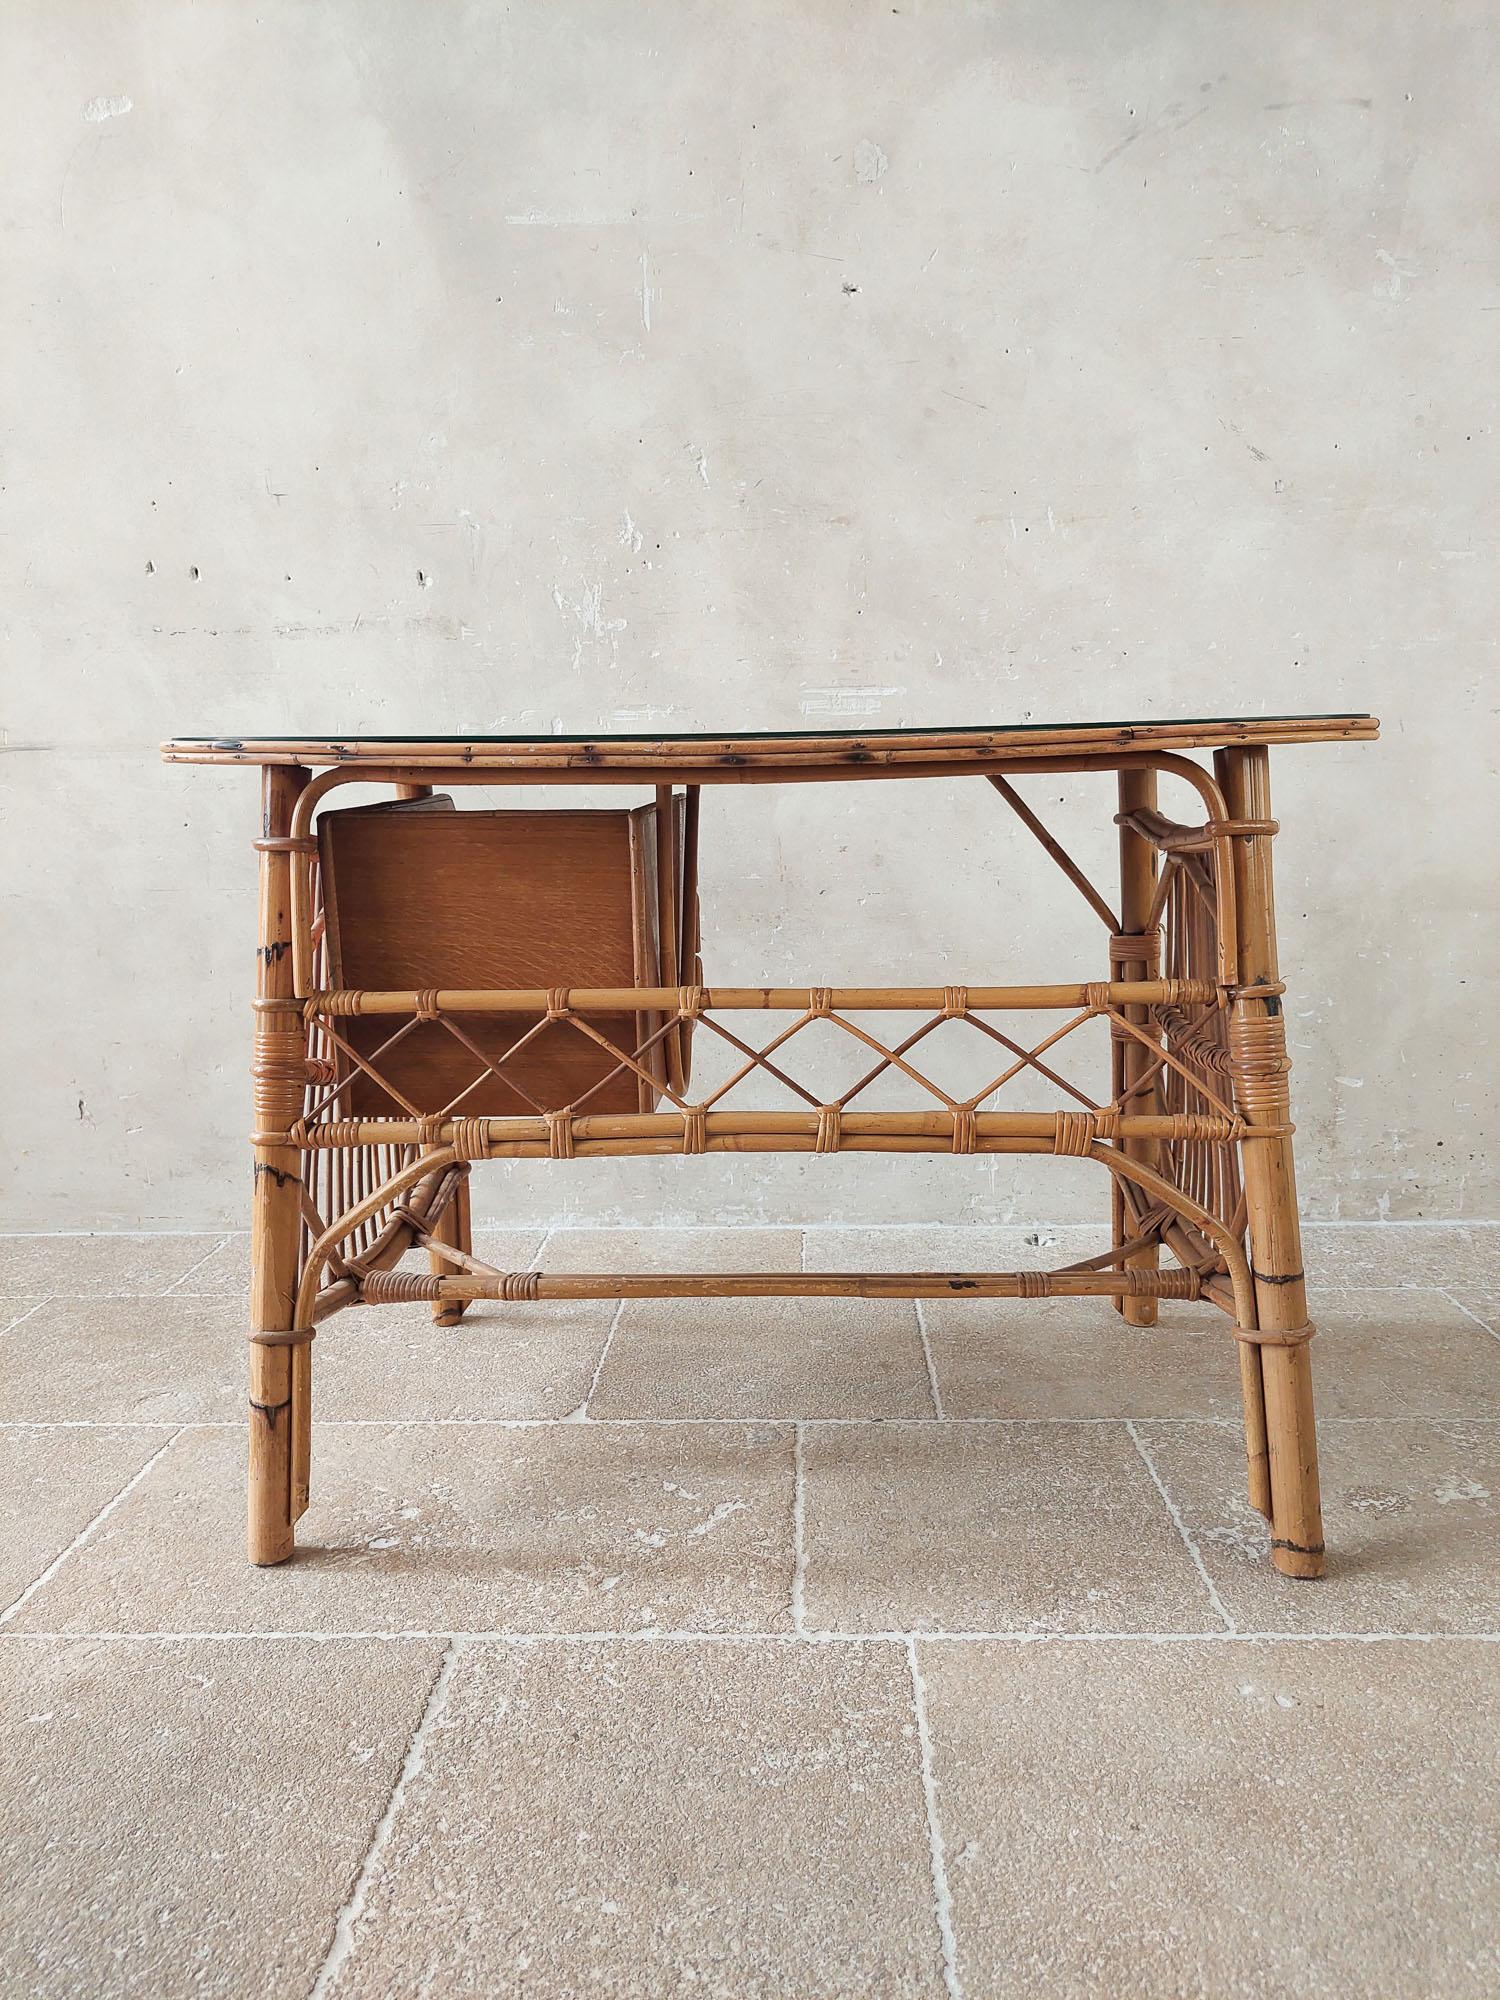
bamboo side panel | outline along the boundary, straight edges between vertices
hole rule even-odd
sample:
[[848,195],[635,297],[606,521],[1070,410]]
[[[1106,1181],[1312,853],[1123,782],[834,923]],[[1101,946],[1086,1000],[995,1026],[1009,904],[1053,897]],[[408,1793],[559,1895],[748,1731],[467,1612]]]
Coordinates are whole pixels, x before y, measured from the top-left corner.
[[[1178,1070],[1168,1070],[1163,1083],[1163,1108],[1171,1117],[1189,1113],[1204,1104],[1206,1091],[1227,1088],[1230,1071],[1226,1014],[1221,1010],[1180,1032],[1177,1050],[1187,1075]],[[1214,1146],[1189,1136],[1173,1137],[1167,1150],[1173,1182],[1215,1213],[1243,1220],[1242,1193],[1237,1155],[1234,1149]],[[1212,962],[1215,949],[1212,918],[1204,900],[1181,868],[1171,869],[1166,908],[1165,943],[1166,968],[1170,977],[1187,979],[1201,975],[1205,965]]]
[[[378,1131],[369,1138],[304,1160],[305,1196],[300,1260],[305,1261],[318,1222],[345,1214],[364,1202],[371,1192],[406,1166],[414,1155],[411,1142]],[[327,1022],[309,1011],[304,1117],[319,1113],[341,1119],[348,1117],[348,1091],[351,1069],[328,1032]],[[311,880],[314,903],[312,938],[315,971],[321,974],[326,966],[326,934],[319,866],[314,856]],[[354,1230],[346,1243],[346,1254],[358,1256],[369,1252],[389,1218],[388,1210],[378,1210]],[[334,1096],[328,1097],[328,1085],[335,1085]]]
[[[1110,941],[1111,975],[1139,982],[1157,977],[1157,934],[1151,922],[1155,901],[1157,863],[1155,849],[1127,822],[1136,811],[1155,809],[1158,777],[1154,771],[1130,770],[1118,774],[1119,832],[1120,917]],[[1150,1073],[1152,1032],[1155,1026],[1151,1003],[1124,1003],[1125,1017],[1137,1034],[1111,1034],[1111,1077],[1115,1101],[1132,1107],[1134,1114],[1154,1115],[1160,1111],[1161,1082]],[[1138,1207],[1127,1192],[1127,1184],[1117,1179],[1113,1185],[1112,1218],[1116,1243],[1122,1244],[1143,1234]],[[1128,1325],[1147,1326],[1157,1323],[1155,1298],[1140,1295],[1119,1300],[1119,1309]],[[1128,1153],[1155,1168],[1160,1163],[1159,1135],[1133,1131],[1121,1140]],[[1127,1268],[1154,1270],[1158,1259],[1158,1243],[1149,1240],[1129,1258]]]

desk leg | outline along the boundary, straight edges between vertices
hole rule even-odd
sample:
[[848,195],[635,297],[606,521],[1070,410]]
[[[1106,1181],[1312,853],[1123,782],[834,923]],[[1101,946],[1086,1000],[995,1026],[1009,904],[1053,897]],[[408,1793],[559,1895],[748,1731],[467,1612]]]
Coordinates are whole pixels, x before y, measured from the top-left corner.
[[[447,1243],[472,1256],[472,1234],[470,1196],[470,1170],[465,1167],[453,1198],[434,1226],[431,1233],[439,1243]],[[432,1319],[437,1326],[455,1326],[463,1316],[467,1301],[433,1302]],[[458,1268],[443,1257],[439,1249],[429,1251],[430,1270],[434,1276],[446,1276]]]
[[[1312,1579],[1325,1569],[1309,1346],[1303,1338],[1292,1345],[1259,1344],[1269,1453],[1273,1564],[1284,1575]],[[1241,1153],[1258,1324],[1262,1333],[1300,1333],[1308,1324],[1291,1138],[1285,1133],[1257,1138],[1252,1130],[1242,1142]],[[1233,1001],[1229,1027],[1231,1063],[1238,1108],[1251,1125],[1287,1126],[1290,1108],[1281,995],[1239,992]],[[1269,833],[1234,837],[1240,986],[1276,988],[1279,982]],[[1270,798],[1267,749],[1257,746],[1225,750],[1216,759],[1231,818],[1269,820]]]
[[[261,845],[259,872],[259,932],[253,1062],[255,1129],[251,1245],[248,1548],[250,1562],[264,1566],[286,1560],[294,1549],[294,1522],[304,1507],[310,1408],[310,1343],[268,1345],[254,1340],[254,1334],[286,1334],[293,1329],[302,1227],[302,1159],[298,1148],[275,1142],[301,1114],[306,1080],[306,1028],[293,994],[290,898],[291,856],[285,849]],[[300,767],[266,767],[263,772],[262,838],[268,843],[288,837],[293,806],[310,773]]]

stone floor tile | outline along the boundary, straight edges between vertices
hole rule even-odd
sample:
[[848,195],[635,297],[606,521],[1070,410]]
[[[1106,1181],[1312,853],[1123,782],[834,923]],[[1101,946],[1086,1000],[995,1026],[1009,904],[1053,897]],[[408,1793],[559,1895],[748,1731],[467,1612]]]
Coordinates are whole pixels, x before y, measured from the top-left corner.
[[[502,1271],[521,1271],[533,1267],[546,1239],[546,1232],[541,1229],[513,1229],[476,1225],[473,1233],[474,1255]],[[408,1253],[403,1269],[420,1270],[429,1268],[429,1258],[424,1251]]]
[[916,1316],[910,1301],[838,1299],[759,1298],[626,1301],[589,1408],[594,1417],[927,1417],[934,1411]]
[[1492,1750],[1500,1731],[1500,1649],[1476,1643],[1403,1644],[1187,1643],[1165,1646],[1120,1641],[1089,1644],[919,1646],[960,1982],[968,2000],[1160,2000],[1166,1995],[1245,2000],[1292,1994],[1316,2000],[1481,2000],[1500,1989],[1494,1910],[1500,1891],[1500,1829]]
[[243,1309],[227,1302],[199,1298],[103,1296],[49,1300],[7,1339],[0,1376],[0,1421],[174,1422],[226,1420],[244,1415],[247,1330]]
[[167,1234],[106,1233],[0,1236],[0,1288],[7,1292],[75,1297],[161,1293],[215,1253],[224,1236],[214,1233]]
[[244,1310],[248,1300],[250,1277],[250,1241],[247,1229],[229,1233],[209,1255],[180,1277],[170,1289],[172,1296],[201,1296],[233,1299]]
[[7,1918],[0,1935],[0,1990],[38,2000],[93,1994],[160,2000],[185,1995],[251,2000],[310,1992],[433,1682],[442,1647],[429,1641],[376,1648],[349,1642],[16,1641],[0,1645],[0,1877],[6,1881]]
[[538,1261],[541,1269],[554,1272],[593,1272],[672,1271],[696,1272],[795,1271],[801,1267],[801,1232],[790,1228],[630,1228],[556,1228],[547,1238]]
[[1323,1286],[1349,1285],[1360,1286],[1446,1285],[1456,1272],[1487,1267],[1500,1270],[1500,1230],[1486,1225],[1372,1224],[1304,1225],[1304,1260],[1310,1291]]
[[923,1300],[922,1313],[945,1417],[1055,1418],[1232,1415],[1239,1410],[1239,1377],[1235,1346],[1225,1316],[1212,1307],[1180,1304],[1164,1312],[1157,1328],[1132,1328],[1105,1300],[1060,1298],[1040,1301]]
[[[243,1303],[248,1297],[250,1274],[250,1241],[248,1232],[240,1231],[229,1236],[211,1256],[172,1287],[173,1295],[229,1296]],[[476,1255],[503,1270],[528,1269],[544,1238],[541,1230],[520,1231],[485,1229],[475,1232]],[[428,1269],[427,1254],[419,1251],[409,1254],[402,1267],[416,1272]]]
[[314,1350],[314,1400],[321,1419],[460,1419],[560,1417],[576,1412],[586,1398],[615,1313],[614,1301],[525,1303],[483,1301],[471,1306],[456,1327],[435,1327],[428,1304],[350,1310],[322,1323]]
[[631,1631],[653,1627],[733,1631],[786,1629],[792,1581],[792,1443],[789,1431],[766,1426],[489,1425],[328,1425],[315,1429],[312,1508],[299,1524],[300,1553],[287,1566],[254,1570],[243,1556],[243,1437],[238,1428],[187,1432],[20,1615],[28,1629],[84,1631]]
[[852,1631],[1213,1630],[1220,1622],[1144,1463],[1123,1425],[1017,1424],[999,1425],[809,1426],[804,1435],[805,1601],[808,1628]]
[[411,1781],[333,1993],[337,1999],[392,1993],[660,1996],[919,1995],[941,2000],[943,1982],[917,1740],[905,1650],[897,1646],[815,1647],[733,1643],[705,1645],[483,1646],[460,1653],[444,1707],[424,1737],[422,1767]]
[[1465,1312],[1485,1326],[1494,1335],[1500,1338],[1500,1282],[1491,1281],[1484,1283],[1460,1283],[1449,1288],[1447,1295]]
[[1440,1290],[1406,1288],[1399,1290],[1329,1290],[1314,1298],[1311,1308],[1320,1333],[1312,1351],[1316,1406],[1319,1417],[1500,1417],[1500,1341],[1487,1334],[1462,1307]]
[[55,1560],[172,1434],[169,1430],[98,1427],[56,1429],[7,1426],[0,1428],[0,1611],[5,1608]]
[[971,1227],[938,1225],[900,1225],[885,1227],[813,1227],[804,1232],[805,1268],[824,1271],[945,1271],[968,1272],[1045,1269],[1086,1257],[1108,1247],[1108,1226],[1076,1225]]
[[[1156,1328],[1132,1328],[1102,1299],[1055,1299],[1037,1302],[925,1301],[922,1308],[944,1413],[951,1417],[1211,1417],[1236,1420],[1240,1409],[1238,1358],[1226,1315],[1204,1304],[1164,1304]],[[1500,1344],[1440,1291],[1324,1290],[1313,1303],[1319,1334],[1313,1355],[1320,1416],[1500,1415]]]
[[0,1295],[0,1336],[8,1332],[33,1314],[46,1300],[45,1295],[15,1293]]
[[1237,1427],[1143,1423],[1138,1431],[1225,1605],[1240,1629],[1263,1632],[1479,1632],[1500,1629],[1500,1566],[1496,1559],[1497,1494],[1500,1490],[1500,1424],[1408,1419],[1385,1422],[1325,1421],[1318,1427],[1328,1571],[1322,1580],[1282,1578],[1269,1566],[1267,1525],[1246,1501],[1243,1448]]

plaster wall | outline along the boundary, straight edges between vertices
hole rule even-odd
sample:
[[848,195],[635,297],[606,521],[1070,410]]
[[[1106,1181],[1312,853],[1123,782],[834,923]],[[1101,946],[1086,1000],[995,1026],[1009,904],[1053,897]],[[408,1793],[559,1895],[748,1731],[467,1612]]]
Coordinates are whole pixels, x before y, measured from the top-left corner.
[[[4,1227],[221,1226],[244,1218],[256,790],[252,774],[162,769],[153,746],[170,733],[681,729],[1371,709],[1385,740],[1276,756],[1281,916],[1304,1207],[1318,1218],[1495,1216],[1495,753],[1496,16],[1477,0],[1397,4],[668,4],[9,0],[0,23],[3,172],[3,823]],[[713,793],[703,815],[708,967],[722,981],[1102,976],[1102,932],[982,784]],[[519,1220],[1069,1220],[1104,1212],[1104,1188],[1072,1162],[733,1160],[488,1171],[478,1210]],[[1030,785],[1082,859],[1108,873],[1113,802],[1095,780]]]

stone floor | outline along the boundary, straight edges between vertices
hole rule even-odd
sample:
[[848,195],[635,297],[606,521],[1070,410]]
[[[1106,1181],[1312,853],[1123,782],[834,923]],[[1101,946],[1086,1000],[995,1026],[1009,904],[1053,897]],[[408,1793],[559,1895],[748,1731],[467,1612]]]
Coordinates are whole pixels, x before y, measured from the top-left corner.
[[[255,1572],[241,1558],[243,1239],[155,1236],[0,1240],[0,1675],[0,1866],[7,1889],[0,1990],[16,1995],[658,1995],[1433,1996],[1500,1992],[1497,1752],[1500,1228],[1386,1227],[1309,1231],[1330,1575],[1319,1584],[1277,1579],[1243,1492],[1233,1346],[1212,1309],[1175,1307],[1167,1330],[1132,1332],[1095,1300],[1020,1306],[779,1301],[486,1306],[446,1333],[415,1306],[344,1316],[319,1334],[314,1500],[292,1566]],[[552,1267],[1002,1267],[1087,1253],[1082,1232],[818,1230],[492,1236],[492,1255]]]

